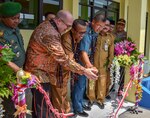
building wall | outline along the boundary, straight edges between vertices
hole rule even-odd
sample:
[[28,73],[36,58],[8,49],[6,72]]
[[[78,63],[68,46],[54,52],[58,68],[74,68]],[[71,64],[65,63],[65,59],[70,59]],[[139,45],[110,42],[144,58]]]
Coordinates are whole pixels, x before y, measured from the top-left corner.
[[150,62],[150,0],[147,1],[147,6],[148,18],[147,31],[146,45],[146,56],[149,60]]
[[63,0],[63,9],[65,10],[69,10],[72,14],[74,18],[78,18],[78,8],[79,0]]
[[147,0],[120,0],[120,18],[124,18],[127,22],[126,26],[126,30],[128,34],[128,36],[132,38],[136,43],[137,47],[140,52],[144,52],[145,42],[145,31],[146,25],[145,27],[146,22],[146,18],[147,4]]
[[24,40],[24,45],[26,51],[28,44],[28,43],[31,35],[33,31],[34,30],[20,30]]

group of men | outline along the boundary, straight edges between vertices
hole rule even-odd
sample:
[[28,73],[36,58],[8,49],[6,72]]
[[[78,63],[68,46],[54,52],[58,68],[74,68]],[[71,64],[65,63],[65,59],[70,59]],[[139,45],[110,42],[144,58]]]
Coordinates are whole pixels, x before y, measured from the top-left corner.
[[[97,14],[93,19],[91,23],[86,23],[85,20],[79,19],[74,20],[72,15],[69,11],[61,10],[57,13],[55,17],[49,19],[42,22],[34,31],[30,39],[26,53],[26,57],[22,37],[18,28],[20,18],[21,6],[18,2],[4,2],[0,7],[0,14],[1,18],[0,25],[0,34],[2,34],[0,40],[0,45],[10,44],[13,51],[17,54],[12,61],[7,64],[16,72],[22,68],[26,71],[30,72],[38,77],[44,90],[46,91],[50,98],[52,102],[53,107],[59,111],[63,113],[67,113],[71,111],[70,103],[67,98],[68,87],[67,86],[69,79],[72,78],[72,84],[71,97],[73,110],[75,114],[85,117],[88,117],[88,114],[83,110],[90,110],[91,105],[96,102],[98,106],[102,109],[104,109],[104,103],[105,97],[109,95],[109,88],[110,82],[109,71],[114,54],[114,41],[116,36],[113,32],[114,23],[110,20],[105,18],[103,14]],[[31,89],[33,96],[32,103],[33,101],[33,112],[32,117],[35,118],[49,118],[54,117],[54,113],[50,113],[43,96],[39,91],[35,89]],[[89,105],[85,104],[83,98],[85,90],[89,99]],[[117,27],[121,26],[125,27],[125,22],[122,18],[117,24]],[[124,28],[116,33],[118,33],[120,37],[120,33],[124,32]]]

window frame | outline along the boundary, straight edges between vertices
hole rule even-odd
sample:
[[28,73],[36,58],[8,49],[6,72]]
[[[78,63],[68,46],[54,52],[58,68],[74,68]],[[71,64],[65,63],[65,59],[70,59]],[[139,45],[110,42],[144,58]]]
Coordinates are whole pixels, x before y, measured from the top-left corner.
[[[86,4],[79,2],[79,5],[89,7],[91,8],[91,15],[90,20],[91,22],[94,16],[94,10],[96,9],[105,11],[105,16],[107,17],[108,16],[108,12],[118,13],[117,14],[117,19],[115,20],[118,20],[119,19],[120,7],[120,3],[115,1],[109,0],[104,0],[107,1],[107,7],[105,8],[99,7],[94,5],[95,1],[96,0],[94,0],[91,2],[90,0],[88,4]],[[119,5],[119,7],[118,11],[110,10],[108,6],[108,4],[109,2],[116,3]]]
[[[37,22],[37,26],[36,24],[37,27],[42,21],[43,23],[43,14],[44,16],[43,11],[43,0],[38,0],[38,8],[37,13],[38,11],[37,16],[37,20],[36,18]],[[63,0],[59,0],[59,9],[60,11],[63,7]],[[15,1],[13,0],[3,0],[3,2],[11,1]],[[28,30],[32,29],[31,30],[35,28],[19,28],[22,29],[30,29]]]

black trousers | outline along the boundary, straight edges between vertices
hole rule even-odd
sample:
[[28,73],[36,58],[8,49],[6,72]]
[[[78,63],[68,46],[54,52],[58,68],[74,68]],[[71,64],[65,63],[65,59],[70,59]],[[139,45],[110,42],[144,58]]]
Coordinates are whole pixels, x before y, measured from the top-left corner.
[[[34,88],[31,89],[33,95],[32,104],[32,112],[33,110],[32,114],[32,118],[55,118],[54,114],[49,110],[47,105],[46,104],[44,97],[44,95]],[[47,93],[47,95],[48,93],[50,98],[51,88],[50,83],[41,83],[41,84],[43,88]]]
[[13,114],[15,113],[15,109],[13,101],[10,99],[13,97],[9,96],[9,98],[3,98],[4,101],[2,103],[4,107],[5,112],[4,113],[4,118],[14,118],[14,115]]
[[121,65],[120,70],[120,79],[119,84],[120,86],[118,92],[123,90],[124,89],[124,85],[125,73],[125,67],[122,67]]

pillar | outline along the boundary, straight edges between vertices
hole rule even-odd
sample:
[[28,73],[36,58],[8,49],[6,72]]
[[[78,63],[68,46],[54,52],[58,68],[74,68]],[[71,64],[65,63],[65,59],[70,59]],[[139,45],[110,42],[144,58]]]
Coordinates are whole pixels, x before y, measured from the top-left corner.
[[146,1],[148,2],[147,5],[148,19],[147,30],[146,43],[146,50],[145,55],[148,59],[150,62],[150,0]]
[[145,36],[145,31],[146,25],[145,27],[146,22],[146,18],[147,4],[147,0],[129,0],[129,4],[128,17],[128,36],[132,38],[132,40],[134,40],[137,46],[137,48],[140,52],[144,52]]
[[78,18],[79,2],[79,0],[63,0],[63,9],[65,10],[69,10],[72,14],[75,19]]

